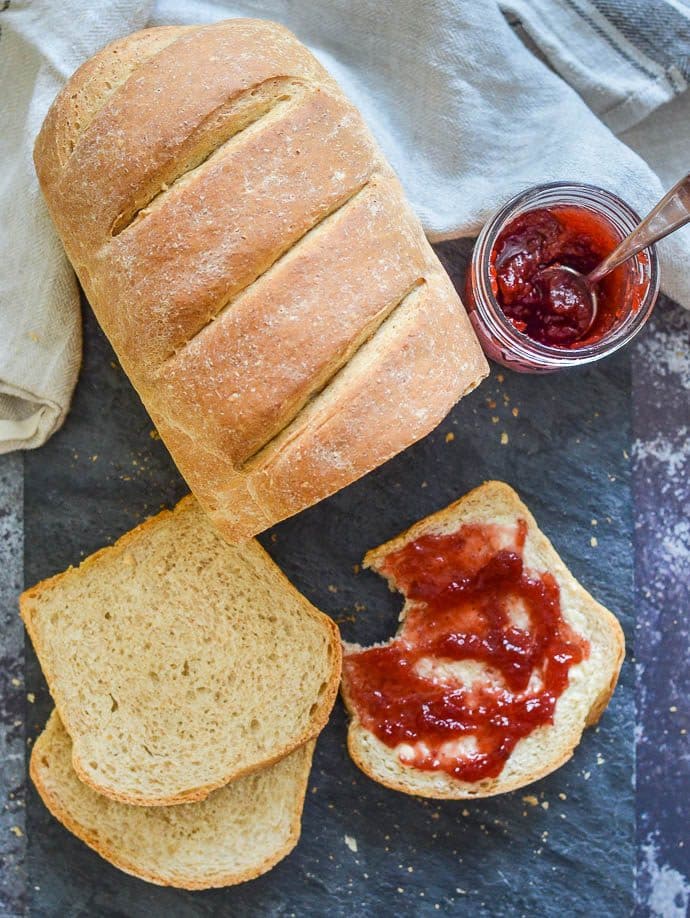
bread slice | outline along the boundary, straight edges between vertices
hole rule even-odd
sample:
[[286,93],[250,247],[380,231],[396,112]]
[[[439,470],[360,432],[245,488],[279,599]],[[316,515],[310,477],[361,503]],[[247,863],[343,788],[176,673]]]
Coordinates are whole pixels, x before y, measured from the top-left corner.
[[[464,523],[489,523],[515,525],[520,518],[528,524],[523,556],[526,568],[540,572],[549,571],[558,583],[562,616],[575,633],[589,642],[589,655],[580,663],[571,667],[567,686],[557,702],[552,725],[540,726],[519,741],[497,777],[473,782],[461,781],[444,771],[423,770],[401,763],[397,749],[389,747],[364,727],[350,698],[346,666],[343,678],[342,693],[351,717],[348,736],[349,752],[356,764],[373,779],[392,789],[423,797],[460,799],[496,795],[528,784],[555,770],[570,758],[585,728],[598,720],[612,695],[624,655],[624,637],[617,619],[591,597],[573,577],[516,493],[506,484],[490,480],[453,504],[419,522],[402,534],[366,555],[364,565],[386,576],[382,569],[388,556],[424,534],[454,533]],[[346,656],[362,649],[355,644],[345,647]],[[408,599],[401,615],[402,624],[411,605]],[[390,589],[396,589],[395,581],[388,576]],[[480,678],[489,676],[480,670]]]
[[71,764],[71,741],[55,710],[35,744],[30,761],[30,775],[47,808],[65,827],[119,869],[155,884],[193,889],[227,886],[254,878],[270,869],[294,848],[300,835],[300,822],[315,741],[310,741],[274,765],[233,782],[211,794],[205,801],[173,807],[137,807],[110,800],[80,782]]
[[38,584],[23,594],[19,605],[61,718],[73,741],[73,764],[79,778],[98,791],[119,801],[142,805],[167,805],[204,799],[214,788],[277,761],[318,734],[328,718],[338,687],[341,654],[337,626],[296,591],[256,541],[231,548],[217,534],[194,498],[187,497],[172,511],[164,511],[69,571]]

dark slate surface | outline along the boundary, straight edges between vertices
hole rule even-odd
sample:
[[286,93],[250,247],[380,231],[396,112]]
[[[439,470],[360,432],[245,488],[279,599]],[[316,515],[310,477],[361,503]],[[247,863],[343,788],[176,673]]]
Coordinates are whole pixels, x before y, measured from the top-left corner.
[[22,491],[22,455],[17,453],[0,457],[0,915],[23,915],[26,902],[26,876],[25,853],[26,837],[25,814],[25,739],[24,716],[25,693],[24,680],[24,633],[17,616],[17,595],[22,587],[23,568]]
[[[453,914],[479,916],[629,915],[632,907],[634,846],[633,781],[633,667],[626,661],[617,693],[599,728],[588,731],[572,762],[531,788],[484,802],[444,803],[417,800],[383,789],[358,772],[345,753],[345,718],[340,702],[318,744],[298,850],[268,875],[235,889],[194,893],[160,889],[128,877],[102,861],[51,818],[32,789],[28,793],[27,832],[31,914],[38,916],[121,916],[292,915]],[[504,479],[518,489],[574,573],[593,594],[620,616],[630,640],[633,622],[630,469],[630,354],[622,354],[592,369],[546,378],[519,376],[493,367],[491,378],[461,404],[434,434],[362,481],[266,534],[261,540],[299,588],[340,623],[344,638],[368,642],[389,636],[395,627],[399,602],[375,575],[353,571],[366,550],[490,477]],[[93,319],[87,311],[85,364],[71,415],[62,431],[41,450],[26,455],[25,498],[25,577],[28,584],[79,560],[184,493],[185,487]],[[27,646],[28,741],[40,732],[51,706],[32,649]],[[446,244],[441,250],[448,266],[458,271],[466,248]]]
[[637,798],[638,872],[638,917],[684,918],[690,911],[690,614],[690,313],[667,301],[660,302],[647,331],[634,347],[637,372],[633,389],[636,534],[635,566],[637,621],[636,639],[638,742]]

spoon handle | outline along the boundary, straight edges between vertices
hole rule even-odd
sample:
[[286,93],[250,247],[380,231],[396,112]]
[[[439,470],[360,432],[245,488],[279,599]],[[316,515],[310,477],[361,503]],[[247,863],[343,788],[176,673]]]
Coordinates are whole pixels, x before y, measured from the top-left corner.
[[590,285],[594,284],[621,264],[645,248],[666,236],[690,221],[690,173],[674,185],[631,234],[626,237],[615,250],[588,275],[587,280]]

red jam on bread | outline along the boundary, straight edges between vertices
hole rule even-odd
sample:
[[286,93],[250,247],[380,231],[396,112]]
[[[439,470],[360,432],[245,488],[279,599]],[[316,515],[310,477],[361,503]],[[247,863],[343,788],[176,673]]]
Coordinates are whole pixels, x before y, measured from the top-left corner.
[[541,208],[525,212],[511,221],[498,236],[491,255],[492,288],[501,309],[516,329],[537,342],[561,348],[576,348],[598,341],[615,325],[630,303],[628,268],[623,264],[595,285],[599,308],[594,322],[591,301],[576,280],[566,274],[550,279],[542,275],[543,269],[556,265],[572,268],[585,276],[618,246],[620,236],[604,216],[584,207],[564,205],[547,209]]
[[553,723],[556,702],[568,685],[570,668],[589,656],[589,643],[575,634],[562,616],[558,584],[552,574],[527,570],[522,559],[528,525],[521,519],[516,525],[464,524],[456,533],[423,535],[388,556],[380,570],[408,598],[407,614],[399,634],[387,645],[348,654],[343,662],[350,700],[364,726],[390,748],[395,748],[402,763],[423,770],[441,770],[467,783],[497,777],[519,741],[541,726]]

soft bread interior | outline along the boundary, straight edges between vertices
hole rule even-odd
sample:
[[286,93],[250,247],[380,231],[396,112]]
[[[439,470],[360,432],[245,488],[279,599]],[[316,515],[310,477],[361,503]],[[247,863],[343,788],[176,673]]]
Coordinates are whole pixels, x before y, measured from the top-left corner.
[[[526,785],[553,771],[570,758],[586,726],[596,722],[606,706],[615,686],[624,654],[624,638],[617,619],[591,597],[572,576],[519,497],[511,488],[501,482],[487,482],[450,506],[423,520],[401,535],[367,554],[364,564],[378,571],[388,555],[426,533],[454,533],[463,523],[494,523],[512,525],[523,518],[528,525],[524,554],[525,565],[533,570],[551,572],[559,583],[562,617],[590,646],[589,656],[569,670],[569,684],[557,702],[553,725],[540,727],[519,742],[497,778],[474,782],[459,781],[443,771],[426,771],[402,764],[399,755],[400,749],[392,749],[363,727],[348,697],[347,680],[343,680],[343,697],[352,717],[348,735],[348,748],[355,763],[372,778],[391,788],[420,796],[457,799],[495,795]],[[471,678],[479,678],[476,669]],[[388,581],[393,590],[396,583]]]
[[97,793],[79,780],[72,766],[71,741],[55,710],[33,748],[30,764],[31,777],[41,797],[52,814],[80,839],[121,870],[153,883],[196,889],[231,885],[253,878],[268,870],[289,853],[299,837],[301,815],[314,745],[312,740],[276,764],[232,783],[214,792],[203,802],[172,807],[137,807],[114,801]]
[[235,548],[222,542],[193,498],[187,498],[172,512],[164,512],[81,565],[24,593],[21,609],[62,720],[72,738],[75,769],[82,780],[112,798],[145,805],[177,803],[204,798],[214,787],[275,761],[317,734],[328,718],[337,688],[340,660],[336,625],[310,605],[291,585],[255,541]]

